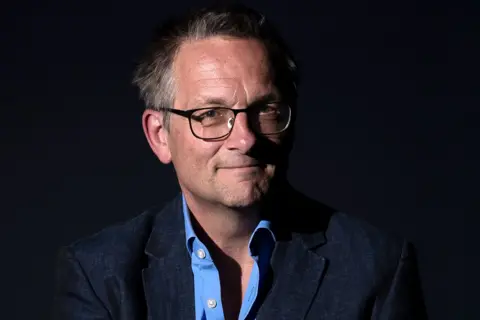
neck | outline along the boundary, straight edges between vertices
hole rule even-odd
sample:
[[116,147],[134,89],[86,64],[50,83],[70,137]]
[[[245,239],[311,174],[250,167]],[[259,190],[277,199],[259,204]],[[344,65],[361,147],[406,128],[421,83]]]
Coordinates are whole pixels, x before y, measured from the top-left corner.
[[252,234],[261,219],[260,210],[258,206],[241,209],[236,208],[234,209],[217,204],[207,203],[198,199],[188,192],[184,192],[185,198],[191,213],[191,219],[193,228],[196,234],[202,242],[206,245],[213,256],[226,256],[240,263],[250,260],[248,244]]

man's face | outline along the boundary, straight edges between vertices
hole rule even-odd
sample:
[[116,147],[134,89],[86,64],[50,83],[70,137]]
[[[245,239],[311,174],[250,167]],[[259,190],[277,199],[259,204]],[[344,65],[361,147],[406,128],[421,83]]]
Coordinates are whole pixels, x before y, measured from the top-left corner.
[[[236,208],[247,207],[256,203],[267,193],[276,171],[276,160],[271,159],[275,149],[279,149],[282,139],[281,135],[262,137],[252,132],[245,113],[239,113],[236,118],[232,131],[225,139],[217,141],[206,141],[196,138],[191,132],[188,119],[171,113],[170,130],[167,137],[169,151],[182,191],[200,200]],[[270,96],[274,99],[281,99],[280,95],[272,82],[266,52],[262,44],[255,40],[219,37],[212,37],[202,40],[187,42],[182,45],[174,62],[174,74],[176,89],[174,108],[184,110],[214,106],[222,106],[235,109],[246,108],[266,96]]]

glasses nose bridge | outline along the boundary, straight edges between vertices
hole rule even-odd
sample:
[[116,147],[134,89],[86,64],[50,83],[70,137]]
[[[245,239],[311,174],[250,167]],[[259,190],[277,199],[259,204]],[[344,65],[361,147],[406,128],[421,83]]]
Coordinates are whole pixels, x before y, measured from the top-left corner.
[[247,115],[248,117],[248,112],[249,108],[246,108],[242,109],[230,109],[233,111],[234,115],[235,118],[239,113],[245,112]]
[[244,108],[242,109],[230,109],[233,113],[233,119],[234,123],[235,123],[237,119],[237,115],[241,113],[245,113],[247,117],[247,126],[250,126],[249,113],[248,114],[249,108]]

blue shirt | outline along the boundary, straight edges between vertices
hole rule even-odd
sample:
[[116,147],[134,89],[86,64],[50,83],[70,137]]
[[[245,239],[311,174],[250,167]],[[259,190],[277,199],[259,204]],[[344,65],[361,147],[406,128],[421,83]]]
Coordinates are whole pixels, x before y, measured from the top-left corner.
[[[195,313],[195,320],[223,320],[224,318],[221,296],[221,289],[218,271],[205,245],[196,236],[191,223],[189,210],[183,195],[182,195],[187,249],[191,257],[192,264],[191,265],[194,277]],[[242,320],[247,319],[255,319],[255,314],[257,307],[255,303],[259,294],[259,289],[268,270],[271,256],[275,242],[275,238],[270,226],[270,222],[266,220],[261,220],[251,236],[249,243],[250,254],[254,261],[254,265],[252,269],[247,289],[243,298],[242,304],[238,319]]]

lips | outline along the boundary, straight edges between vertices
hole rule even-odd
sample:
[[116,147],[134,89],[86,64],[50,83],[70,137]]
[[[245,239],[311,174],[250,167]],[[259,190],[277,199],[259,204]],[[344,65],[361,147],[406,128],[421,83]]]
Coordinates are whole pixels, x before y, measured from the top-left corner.
[[233,165],[221,166],[220,169],[239,169],[256,168],[264,168],[265,166],[264,164],[258,163],[251,163],[251,164]]
[[266,163],[265,163],[254,158],[245,158],[243,159],[227,160],[219,162],[217,168],[220,169],[237,169],[256,168],[262,168],[262,169],[266,167]]
[[259,167],[259,165],[248,165],[246,166],[235,166],[223,167],[221,168],[228,169],[237,169],[246,168]]

